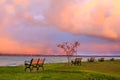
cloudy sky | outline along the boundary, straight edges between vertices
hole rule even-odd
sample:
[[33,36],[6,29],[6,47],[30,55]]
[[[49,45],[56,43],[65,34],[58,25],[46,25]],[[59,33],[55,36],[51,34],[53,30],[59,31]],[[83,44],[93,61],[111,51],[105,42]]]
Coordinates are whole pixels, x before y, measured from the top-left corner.
[[110,55],[120,54],[120,4],[120,0],[0,0],[0,52],[3,53],[10,53],[10,54],[14,53],[21,54],[21,53],[26,54],[64,54],[61,50],[56,47],[58,43],[66,42],[70,42],[79,41],[81,44],[79,48],[78,49],[78,53],[81,54],[112,54]]

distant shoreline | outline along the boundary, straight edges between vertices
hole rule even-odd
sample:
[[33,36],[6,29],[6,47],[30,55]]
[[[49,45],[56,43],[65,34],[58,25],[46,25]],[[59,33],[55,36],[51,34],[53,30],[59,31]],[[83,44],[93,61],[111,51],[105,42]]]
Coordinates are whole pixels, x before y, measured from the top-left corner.
[[[35,56],[48,57],[67,57],[69,55],[6,55],[0,54],[0,56]],[[70,57],[120,57],[120,55],[110,56],[112,55],[100,55],[102,56],[98,55],[87,55],[89,56],[85,55],[70,55]]]
[[[45,62],[46,63],[61,63],[69,61],[67,60],[67,56],[65,55],[41,55],[37,56],[39,55],[35,56],[22,56],[12,55],[10,56],[0,56],[0,64],[1,62],[0,66],[11,66],[20,65],[24,65],[24,61],[27,60],[31,60],[33,58],[37,58],[44,57],[46,59]],[[106,56],[108,57],[104,56],[93,56],[95,57],[96,60],[100,59],[101,57],[105,59],[105,60],[109,60],[113,58],[116,60],[116,59],[120,59],[120,56],[114,57],[116,56]],[[87,60],[91,57],[94,57],[92,56],[83,56],[80,55],[76,56],[71,56],[71,60],[73,60],[77,57],[82,57],[82,62],[84,62],[89,61]]]

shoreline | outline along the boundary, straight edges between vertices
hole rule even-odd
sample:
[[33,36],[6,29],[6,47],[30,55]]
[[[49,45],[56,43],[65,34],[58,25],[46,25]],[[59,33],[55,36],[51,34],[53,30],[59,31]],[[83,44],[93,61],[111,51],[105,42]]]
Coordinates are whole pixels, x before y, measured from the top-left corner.
[[[30,57],[34,56],[33,57],[37,56],[46,57],[67,57],[69,55],[1,55],[0,53],[0,56],[17,56],[22,57],[20,56],[25,57],[26,56],[27,57],[32,56]],[[89,56],[85,55],[70,55],[70,57],[120,57],[120,55],[113,55],[115,56],[109,55],[87,55]]]
[[[11,66],[10,67],[14,66],[12,67],[17,66],[24,66],[24,60],[20,61],[13,61],[12,63],[12,61],[8,63],[1,65],[0,66],[1,67]],[[62,60],[57,57],[52,60],[54,61],[46,62],[49,60],[46,60],[44,64],[50,64],[63,63],[67,63],[67,58],[65,56],[66,60],[60,61]],[[113,57],[106,58],[104,57],[105,62],[106,61],[110,61],[111,58],[114,58],[114,60],[120,60],[120,56],[119,58]],[[86,57],[88,58],[84,58],[83,57],[82,62],[88,62],[88,59],[91,57]],[[96,59],[95,57],[95,62],[100,62],[97,60],[101,58],[102,57],[97,57]],[[74,58],[70,59],[72,60],[76,59]],[[46,57],[46,59],[47,59],[47,58]],[[29,60],[30,60],[30,59],[29,58]],[[57,61],[56,62],[56,60],[57,60]],[[59,61],[58,62],[58,60],[59,60]]]

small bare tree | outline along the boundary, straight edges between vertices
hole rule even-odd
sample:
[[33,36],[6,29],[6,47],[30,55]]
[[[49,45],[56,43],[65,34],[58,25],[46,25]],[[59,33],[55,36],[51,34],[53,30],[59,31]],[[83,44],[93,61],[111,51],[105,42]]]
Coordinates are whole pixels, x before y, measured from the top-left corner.
[[73,43],[66,42],[61,44],[58,44],[57,47],[59,47],[63,49],[67,56],[68,61],[68,65],[69,65],[70,61],[72,55],[76,53],[77,56],[77,47],[80,46],[80,43],[77,41]]

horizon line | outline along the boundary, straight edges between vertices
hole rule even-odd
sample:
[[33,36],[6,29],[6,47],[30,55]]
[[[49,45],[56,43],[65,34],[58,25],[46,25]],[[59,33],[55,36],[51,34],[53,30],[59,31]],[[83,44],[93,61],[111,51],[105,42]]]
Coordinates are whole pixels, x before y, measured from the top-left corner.
[[33,55],[29,54],[0,54],[0,56],[36,56],[49,57],[68,57],[66,56],[75,57],[120,57],[120,54],[116,55],[111,55],[109,54],[110,55],[105,55],[93,54],[85,55],[83,54],[79,55],[81,54],[77,55],[50,55],[36,54]]

